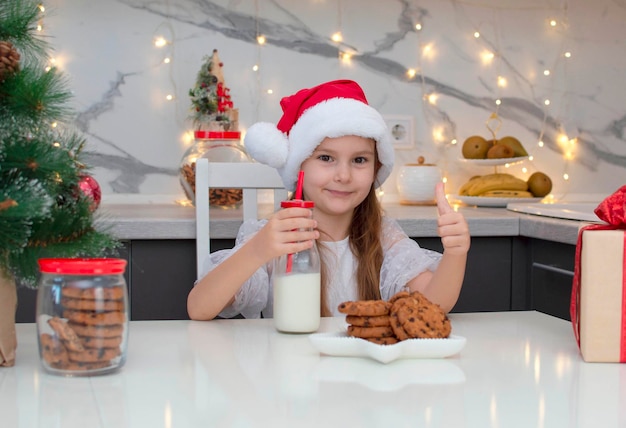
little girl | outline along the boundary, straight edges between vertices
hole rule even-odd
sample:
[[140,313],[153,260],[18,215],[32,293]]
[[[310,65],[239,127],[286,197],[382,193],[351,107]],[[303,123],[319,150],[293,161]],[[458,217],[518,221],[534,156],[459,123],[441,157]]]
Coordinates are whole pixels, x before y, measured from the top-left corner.
[[272,259],[317,245],[322,256],[321,316],[337,316],[339,303],[350,300],[388,299],[400,290],[419,291],[449,312],[457,301],[463,281],[470,240],[467,223],[461,214],[452,210],[445,197],[443,183],[437,185],[438,229],[444,249],[443,254],[424,249],[406,235],[395,220],[384,216],[375,191],[388,177],[393,169],[394,153],[386,125],[381,115],[369,105],[360,85],[350,80],[337,80],[298,92],[281,100],[283,115],[278,124],[258,123],[249,128],[244,141],[247,150],[252,157],[277,169],[288,191],[294,191],[299,171],[304,171],[303,199],[315,202],[313,213],[307,208],[288,208],[277,211],[269,219],[243,222],[234,248],[215,252],[209,255],[205,264],[206,275],[199,280],[188,296],[188,311],[191,319],[201,320],[242,315],[247,318],[273,317]]

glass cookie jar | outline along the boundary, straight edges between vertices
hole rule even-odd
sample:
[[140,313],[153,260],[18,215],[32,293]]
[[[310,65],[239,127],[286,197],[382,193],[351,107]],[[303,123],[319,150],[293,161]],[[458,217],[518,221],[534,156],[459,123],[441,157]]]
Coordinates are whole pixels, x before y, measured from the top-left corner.
[[127,262],[122,259],[108,258],[51,258],[39,260],[40,277],[38,285],[36,318],[40,360],[45,371],[54,374],[68,376],[86,376],[110,373],[119,370],[125,363],[128,337],[129,308],[126,282],[123,275],[125,271]]
[[[249,162],[250,160],[241,143],[241,133],[230,131],[194,131],[195,142],[184,154],[181,163],[179,177],[181,185],[188,199],[193,202],[195,201],[195,163],[198,158],[206,158],[211,162]],[[209,202],[211,206],[223,208],[235,208],[239,206],[243,198],[242,189],[211,189],[209,193]]]

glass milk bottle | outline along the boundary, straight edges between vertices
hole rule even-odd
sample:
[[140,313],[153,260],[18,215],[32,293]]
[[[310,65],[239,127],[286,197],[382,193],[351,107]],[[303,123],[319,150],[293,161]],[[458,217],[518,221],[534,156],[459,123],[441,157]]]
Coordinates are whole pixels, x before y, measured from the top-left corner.
[[[273,267],[273,313],[275,326],[278,331],[289,333],[310,333],[316,331],[320,324],[321,289],[320,268],[320,259],[316,244],[311,247],[298,253],[284,255],[275,259]],[[281,202],[281,208],[295,207],[314,208],[314,201],[291,200]]]

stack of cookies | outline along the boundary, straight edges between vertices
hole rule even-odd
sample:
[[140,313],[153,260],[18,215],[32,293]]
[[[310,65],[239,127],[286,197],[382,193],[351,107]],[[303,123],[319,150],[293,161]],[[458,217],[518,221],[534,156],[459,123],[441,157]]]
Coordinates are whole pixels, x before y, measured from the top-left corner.
[[119,365],[127,324],[125,297],[125,289],[121,287],[95,287],[91,288],[63,287],[61,293],[61,316],[53,316],[47,320],[54,334],[44,333],[40,335],[41,352],[44,360],[51,368],[70,371],[89,371]]
[[407,339],[418,338],[448,338],[451,332],[451,325],[449,319],[445,313],[438,305],[431,302],[419,292],[408,292],[404,291],[396,294],[387,302],[382,300],[350,301],[341,303],[338,308],[339,312],[346,314],[347,332],[349,336],[361,338],[377,344],[390,345]]

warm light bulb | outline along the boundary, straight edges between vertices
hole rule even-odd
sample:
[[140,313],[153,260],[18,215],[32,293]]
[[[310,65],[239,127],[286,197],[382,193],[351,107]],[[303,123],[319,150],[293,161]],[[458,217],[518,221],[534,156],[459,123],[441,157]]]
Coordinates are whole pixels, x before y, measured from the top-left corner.
[[257,71],[259,70],[259,67],[256,63],[252,68],[252,70],[256,72]]
[[568,51],[564,53],[564,56],[567,58],[571,58],[571,54],[572,56],[571,52]]
[[543,147],[544,146],[544,142],[540,140],[539,142],[538,140],[538,145],[539,147]]
[[529,161],[530,161],[534,160],[534,156],[531,155],[528,157]]
[[434,140],[437,141],[443,141],[443,129],[439,127],[440,128],[437,128],[433,129],[432,134]]
[[452,139],[451,142],[452,145],[456,145],[458,142],[456,138],[454,139]]
[[38,8],[42,14],[43,13],[45,12],[45,6],[43,4],[39,4],[38,7]]
[[568,160],[572,160],[575,158],[576,152],[577,147],[576,147],[578,140],[577,138],[573,138],[568,140],[568,141],[563,143],[563,147],[565,151],[564,157]]
[[496,99],[495,102],[495,104],[499,106],[500,104],[501,106],[501,99]]
[[58,123],[56,121],[52,123],[51,122],[51,126],[52,128],[56,128],[58,125]]
[[506,87],[508,82],[506,78],[502,76],[498,76],[498,78],[497,83],[499,87]]
[[417,71],[415,69],[411,68],[407,70],[407,76],[410,78],[414,78],[417,73]]
[[352,56],[350,53],[344,52],[340,52],[340,57],[341,61],[345,63],[349,63],[351,60]]
[[565,180],[569,180],[569,174],[565,173],[563,175],[563,179]]
[[163,63],[168,64],[171,62],[171,58],[167,57],[165,59],[164,57]]
[[174,96],[170,94],[166,95],[166,100],[169,101],[173,100],[174,98]]
[[268,89],[267,92],[267,94],[272,95],[273,94],[273,90],[272,89]]
[[261,35],[260,35],[258,36],[257,37],[257,43],[260,45],[264,45],[266,43],[266,39],[265,36]]
[[548,99],[544,100],[544,105],[548,106],[549,104],[550,106],[550,101],[551,100]]
[[436,94],[429,94],[427,97],[429,103],[433,105],[436,104],[436,103],[438,99],[438,95]]
[[553,19],[551,20],[550,21],[550,25],[551,27],[555,27],[557,25],[557,21]]
[[417,23],[415,24],[415,28],[417,31],[421,31],[422,29],[422,25],[421,23]]
[[43,31],[43,25],[41,24],[39,24],[36,26],[36,30],[39,32]]
[[331,40],[336,43],[340,43],[343,40],[341,32],[336,32],[331,36]]
[[562,133],[557,136],[557,140],[560,145],[564,145],[568,143],[569,141],[569,139],[567,135],[563,133]]
[[155,47],[160,48],[161,48],[167,45],[168,42],[167,41],[164,37],[160,36],[159,36],[155,38],[154,43]]
[[195,140],[193,131],[187,131],[183,133],[181,137],[181,140],[185,146],[187,146],[191,145],[194,141]]
[[522,170],[523,173],[527,173],[528,171],[529,170],[525,167],[523,167]]
[[475,31],[473,35],[475,38],[479,38],[480,37],[480,33],[477,31]]
[[423,46],[422,51],[423,56],[427,58],[432,58],[434,55],[434,48],[432,43],[430,43]]
[[489,64],[494,59],[495,55],[493,52],[489,51],[483,51],[481,54],[481,56],[483,64]]
[[550,70],[547,69],[543,71],[544,76],[549,76],[551,74]]

